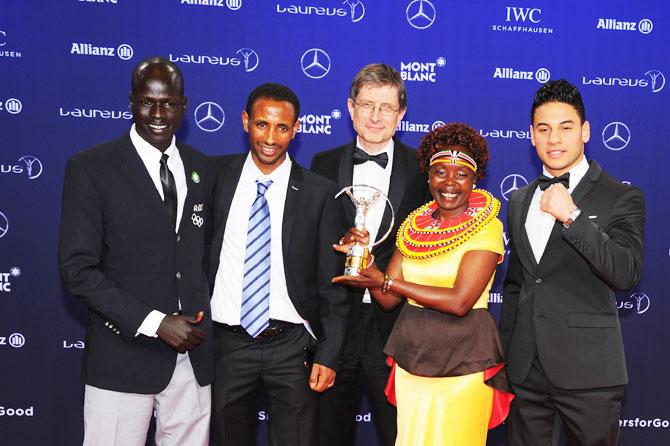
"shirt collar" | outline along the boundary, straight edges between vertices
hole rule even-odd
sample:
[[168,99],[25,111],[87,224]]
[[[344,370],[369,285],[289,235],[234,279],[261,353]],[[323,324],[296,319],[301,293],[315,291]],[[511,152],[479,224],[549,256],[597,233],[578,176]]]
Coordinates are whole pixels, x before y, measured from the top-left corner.
[[130,134],[131,141],[142,159],[147,159],[153,162],[159,163],[162,155],[164,153],[171,157],[177,152],[176,139],[174,135],[173,136],[169,147],[163,152],[159,150],[146,141],[137,133],[135,124],[132,124],[129,134]]
[[360,137],[358,136],[357,135],[356,143],[356,147],[371,155],[376,155],[387,152],[386,153],[390,156],[389,157],[392,155],[394,146],[394,141],[392,137],[385,146],[378,152],[374,154],[369,153],[363,146],[360,141]]
[[289,178],[292,162],[288,154],[282,163],[275,170],[268,174],[264,174],[258,167],[253,160],[250,151],[247,155],[243,168],[244,173],[246,177],[254,181],[258,180],[264,182],[268,180],[272,180],[275,183],[285,178]]
[[[589,168],[588,162],[585,156],[582,156],[582,158],[578,164],[568,171],[570,174],[569,182],[569,186],[568,190],[572,191],[586,174]],[[555,177],[547,171],[546,167],[543,166],[543,174],[550,178]]]

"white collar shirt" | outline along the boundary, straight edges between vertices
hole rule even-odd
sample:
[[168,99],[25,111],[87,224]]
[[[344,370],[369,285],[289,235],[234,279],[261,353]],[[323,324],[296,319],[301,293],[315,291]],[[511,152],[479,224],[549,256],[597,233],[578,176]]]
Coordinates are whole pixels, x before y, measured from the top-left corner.
[[[525,228],[536,262],[539,263],[544,252],[556,220],[554,216],[548,213],[541,211],[540,206],[541,196],[543,192],[538,185],[535,190],[530,204],[525,223]],[[574,167],[570,171],[569,186],[568,191],[572,193],[588,170],[589,164],[584,156],[582,160]],[[543,167],[543,174],[550,178],[554,177]]]

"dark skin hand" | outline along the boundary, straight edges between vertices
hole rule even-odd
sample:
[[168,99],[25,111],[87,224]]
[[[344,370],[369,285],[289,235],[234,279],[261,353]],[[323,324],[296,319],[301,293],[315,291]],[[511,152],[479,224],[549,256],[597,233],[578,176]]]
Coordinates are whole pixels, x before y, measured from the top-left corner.
[[205,333],[195,326],[203,320],[204,315],[204,311],[199,311],[195,317],[191,317],[183,315],[166,315],[161,322],[157,332],[159,338],[171,347],[180,353],[184,353],[197,347],[205,339]]
[[[484,290],[495,270],[497,265],[498,254],[488,251],[470,251],[463,256],[453,288],[421,285],[403,280],[401,265],[402,261],[402,255],[396,248],[385,273],[395,277],[391,289],[385,294],[381,293],[381,289],[384,279],[384,274],[375,265],[371,265],[366,269],[360,271],[358,276],[339,276],[332,279],[333,283],[340,283],[361,288],[368,288],[372,296],[383,309],[388,311],[394,308],[402,302],[403,298],[410,298],[424,307],[459,316],[464,316],[470,311]],[[349,243],[357,242],[365,245],[367,238],[367,231],[361,231],[352,227],[342,239],[343,244],[333,245],[337,251],[347,253]]]

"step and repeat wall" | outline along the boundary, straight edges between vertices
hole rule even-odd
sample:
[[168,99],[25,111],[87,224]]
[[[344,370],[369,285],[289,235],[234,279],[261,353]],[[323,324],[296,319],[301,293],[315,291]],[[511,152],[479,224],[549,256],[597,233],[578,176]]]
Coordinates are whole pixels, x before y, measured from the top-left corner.
[[[69,156],[96,143],[116,138],[128,129],[133,119],[128,106],[131,70],[138,61],[150,55],[164,55],[183,69],[189,109],[177,137],[209,154],[229,154],[247,150],[240,116],[250,89],[269,80],[292,86],[301,100],[301,132],[292,144],[291,155],[307,168],[313,154],[351,140],[354,136],[346,105],[350,81],[359,69],[370,62],[385,62],[399,69],[408,86],[408,110],[396,133],[403,142],[415,147],[424,133],[446,122],[466,122],[480,130],[490,144],[491,160],[485,186],[503,202],[502,219],[510,192],[534,179],[541,170],[529,137],[529,112],[533,94],[546,80],[565,78],[577,85],[584,96],[592,137],[585,152],[617,178],[643,189],[647,206],[644,277],[635,289],[617,294],[630,375],[620,422],[622,445],[662,445],[670,442],[670,390],[663,384],[670,369],[668,349],[670,305],[666,292],[670,258],[668,233],[669,149],[670,59],[668,50],[670,6],[664,1],[586,1],[469,0],[1,0],[0,5],[0,409],[0,443],[7,445],[68,445],[81,443],[83,387],[78,379],[84,345],[86,308],[63,288],[57,269],[57,241],[64,167]],[[358,414],[358,444],[377,444],[372,417],[365,399]],[[499,316],[505,263],[500,267],[490,301],[491,312]],[[266,424],[269,414],[261,409],[258,414],[261,444],[267,444]],[[504,445],[504,427],[491,432],[488,445]]]

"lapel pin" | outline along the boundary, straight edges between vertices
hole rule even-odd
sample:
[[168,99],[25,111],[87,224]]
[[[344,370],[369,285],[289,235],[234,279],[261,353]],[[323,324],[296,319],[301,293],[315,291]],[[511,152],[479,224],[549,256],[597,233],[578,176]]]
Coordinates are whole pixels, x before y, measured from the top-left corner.
[[200,176],[198,172],[196,171],[192,171],[191,176],[193,182],[195,183],[199,183],[200,181]]

